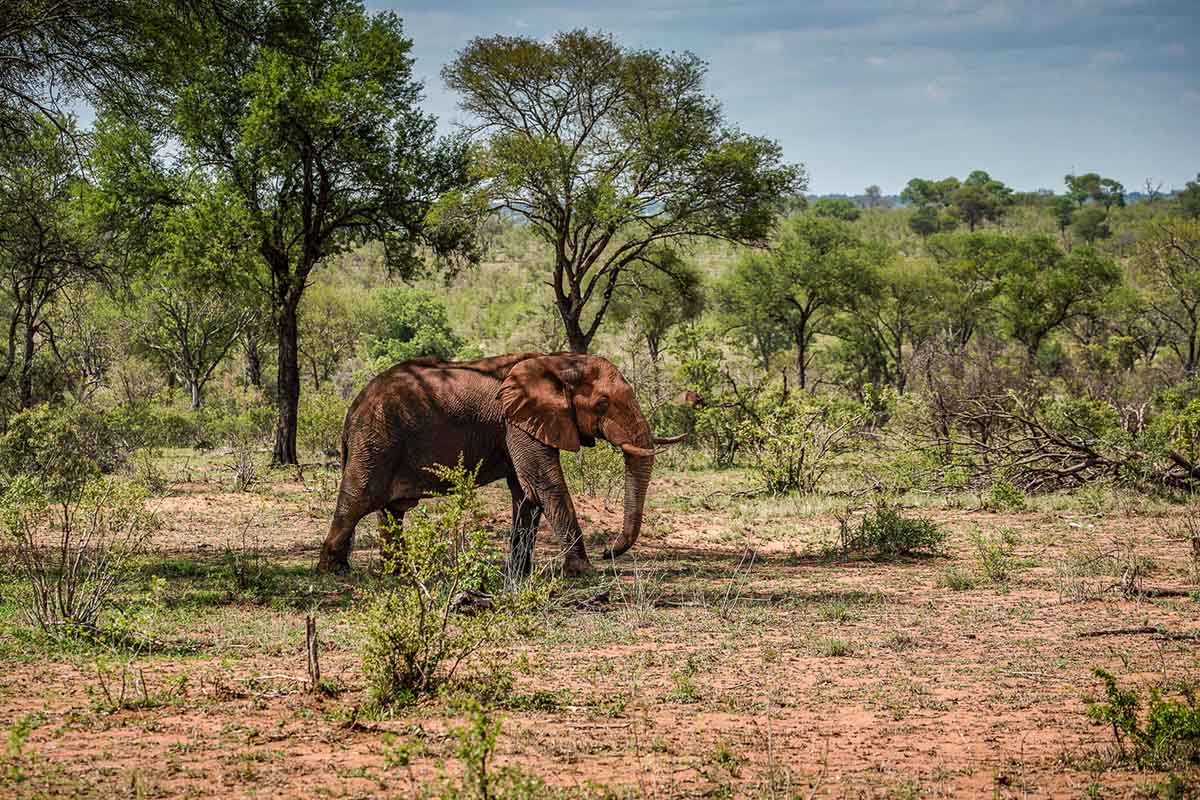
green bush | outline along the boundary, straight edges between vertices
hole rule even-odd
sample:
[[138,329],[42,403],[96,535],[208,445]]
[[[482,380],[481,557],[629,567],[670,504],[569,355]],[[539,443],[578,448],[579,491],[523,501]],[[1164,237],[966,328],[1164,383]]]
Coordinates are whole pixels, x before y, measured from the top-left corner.
[[905,517],[888,505],[880,505],[875,511],[864,516],[857,528],[851,527],[848,519],[841,519],[839,548],[843,557],[853,554],[893,557],[917,554],[932,554],[940,552],[946,537],[946,533],[930,520]]
[[767,397],[759,416],[742,424],[739,434],[750,456],[754,474],[765,492],[780,494],[795,491],[806,494],[815,492],[819,483],[837,456],[849,450],[859,438],[867,419],[866,413],[859,405],[822,400],[803,393],[796,393],[783,400]]
[[1104,682],[1106,701],[1089,703],[1087,709],[1088,717],[1110,725],[1120,754],[1139,767],[1160,770],[1200,764],[1200,707],[1194,687],[1187,685],[1180,686],[1181,698],[1167,698],[1159,688],[1151,688],[1145,704],[1139,689],[1121,689],[1113,675],[1102,669],[1096,669],[1095,674]]
[[316,393],[310,392],[302,395],[299,407],[298,422],[298,444],[302,450],[332,458],[340,458],[340,444],[343,425],[349,403],[338,395],[331,392]]
[[0,499],[0,511],[5,531],[15,553],[17,568],[28,584],[26,611],[31,621],[46,630],[96,629],[116,590],[130,575],[132,561],[147,549],[157,523],[145,506],[146,492],[140,487],[106,478],[92,478],[69,494],[53,495],[40,478],[26,474],[11,481]]
[[1019,564],[1014,555],[1018,539],[1016,533],[1010,528],[1005,528],[994,534],[985,534],[977,529],[970,534],[970,541],[974,550],[976,572],[980,578],[990,583],[1002,586],[1006,584],[1018,568]]
[[[473,475],[461,464],[437,472],[451,487],[439,503],[422,505],[407,515],[403,531],[394,525],[384,525],[383,579],[363,611],[364,638],[360,653],[373,704],[381,710],[412,704],[453,680],[456,670],[484,645],[501,640],[528,623],[530,606],[545,599],[534,586],[511,593],[500,593],[502,574],[494,546],[480,524],[482,513]],[[460,606],[471,606],[474,614],[454,613]]]
[[999,480],[992,483],[988,496],[984,502],[984,507],[991,511],[997,512],[1014,511],[1024,509],[1026,505],[1025,494],[1007,481]]
[[103,474],[111,473],[124,464],[128,456],[128,450],[119,432],[104,413],[91,407],[80,405],[64,408],[44,404],[21,412],[10,418],[7,431],[0,439],[0,480],[9,481],[23,475],[32,477],[39,488],[50,500],[75,497],[84,485]]
[[378,336],[368,336],[365,341],[365,355],[378,372],[398,362],[423,357],[448,360],[481,356],[477,348],[470,347],[451,329],[444,301],[432,292],[408,287],[394,287],[376,291],[375,298],[381,307],[386,329]]

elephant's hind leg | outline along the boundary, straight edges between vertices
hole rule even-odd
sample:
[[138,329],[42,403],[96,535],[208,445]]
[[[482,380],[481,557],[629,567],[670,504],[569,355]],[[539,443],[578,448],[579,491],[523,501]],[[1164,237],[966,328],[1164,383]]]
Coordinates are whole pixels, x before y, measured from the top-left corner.
[[405,513],[415,507],[418,503],[418,499],[400,498],[391,501],[382,509],[378,513],[378,525],[381,549],[385,556],[403,545],[403,538],[402,527]]
[[532,557],[536,534],[540,521],[542,510],[534,498],[526,495],[515,475],[510,473],[507,480],[513,503],[513,511],[509,558],[506,567],[506,579],[512,587],[528,578],[532,570]]

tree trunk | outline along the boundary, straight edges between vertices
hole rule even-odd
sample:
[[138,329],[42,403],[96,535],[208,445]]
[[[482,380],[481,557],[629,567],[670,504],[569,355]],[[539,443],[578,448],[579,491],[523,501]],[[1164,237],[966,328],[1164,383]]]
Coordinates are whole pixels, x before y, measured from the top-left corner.
[[297,437],[298,407],[300,392],[300,373],[298,355],[298,309],[300,293],[286,290],[279,302],[276,320],[278,339],[277,378],[277,423],[273,453],[273,463],[277,465],[294,465],[299,463],[296,441]]
[[588,354],[591,338],[583,331],[580,319],[581,309],[577,310],[559,303],[558,306],[571,352],[579,354]]
[[794,335],[797,351],[797,359],[796,363],[798,388],[801,392],[807,389],[806,375],[807,345],[806,329],[802,326],[801,328],[797,329]]
[[202,388],[201,383],[197,380],[189,378],[188,383],[190,391],[191,403],[191,411],[197,411],[201,408],[202,402]]
[[246,365],[246,379],[251,386],[262,389],[262,368],[258,345],[257,337],[252,334],[247,335],[245,344],[247,364]]
[[25,324],[23,354],[20,377],[20,408],[25,409],[31,407],[33,396],[33,373],[32,369],[35,348],[34,329],[31,310],[27,309]]

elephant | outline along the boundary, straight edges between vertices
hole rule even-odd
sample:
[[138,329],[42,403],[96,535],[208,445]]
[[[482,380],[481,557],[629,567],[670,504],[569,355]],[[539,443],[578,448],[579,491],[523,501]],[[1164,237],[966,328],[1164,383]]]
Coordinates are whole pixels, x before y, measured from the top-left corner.
[[342,472],[334,514],[320,555],[319,569],[342,572],[347,569],[356,524],[369,513],[391,514],[397,525],[418,501],[448,488],[428,467],[456,465],[461,457],[465,466],[477,470],[476,481],[480,486],[505,478],[512,497],[512,528],[508,569],[513,576],[530,575],[534,536],[543,513],[562,546],[564,574],[578,575],[592,570],[560,462],[560,450],[575,452],[602,439],[623,450],[625,465],[623,530],[603,556],[616,559],[637,541],[657,445],[674,443],[684,437],[655,439],[638,405],[633,388],[610,361],[596,355],[525,352],[462,362],[416,359],[400,363],[373,378],[351,404],[344,421],[341,443]]

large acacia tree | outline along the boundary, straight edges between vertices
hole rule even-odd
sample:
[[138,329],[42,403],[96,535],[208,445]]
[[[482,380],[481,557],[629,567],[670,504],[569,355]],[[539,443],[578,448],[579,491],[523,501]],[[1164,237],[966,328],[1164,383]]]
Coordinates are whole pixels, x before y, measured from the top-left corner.
[[411,41],[403,35],[401,21],[392,13],[368,14],[358,0],[307,0],[285,3],[245,0],[236,7],[239,25],[208,17],[185,51],[192,63],[168,73],[187,77],[171,89],[173,122],[187,162],[211,173],[240,196],[266,277],[261,284],[268,298],[277,338],[277,426],[273,458],[279,464],[297,463],[296,434],[300,380],[297,309],[313,271],[323,259],[368,240],[381,240],[389,267],[409,275],[421,264],[425,248],[440,253],[459,252],[468,238],[460,225],[432,224],[430,210],[466,180],[466,146],[436,139],[434,119],[420,111],[421,85],[412,77]]
[[777,143],[745,134],[728,124],[718,103],[703,92],[706,65],[694,55],[624,48],[606,34],[577,30],[558,34],[549,42],[506,36],[474,39],[442,73],[474,121],[479,144],[477,164],[483,190],[493,207],[524,217],[553,250],[552,279],[556,305],[572,351],[587,352],[626,268],[643,261],[652,246],[669,240],[708,237],[759,245],[767,239],[779,198],[804,188],[802,169],[784,164]]

